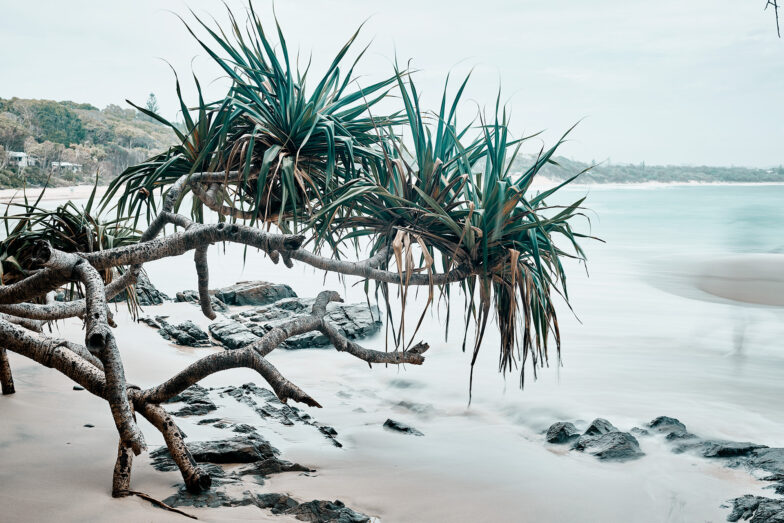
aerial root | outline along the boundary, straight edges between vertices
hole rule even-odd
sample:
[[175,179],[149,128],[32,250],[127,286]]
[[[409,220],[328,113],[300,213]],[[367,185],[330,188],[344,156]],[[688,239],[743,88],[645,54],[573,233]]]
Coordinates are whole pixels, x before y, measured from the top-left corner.
[[199,302],[203,313],[209,319],[214,320],[216,316],[211,303],[209,292],[209,269],[207,261],[207,245],[196,247],[194,254],[194,261],[197,273]]
[[15,394],[15,387],[6,349],[4,348],[0,348],[0,384],[3,395]]
[[126,490],[117,493],[114,497],[125,497],[134,495],[146,500],[163,509],[182,515],[191,519],[198,520],[198,517],[171,506],[162,501],[142,492],[133,490]]

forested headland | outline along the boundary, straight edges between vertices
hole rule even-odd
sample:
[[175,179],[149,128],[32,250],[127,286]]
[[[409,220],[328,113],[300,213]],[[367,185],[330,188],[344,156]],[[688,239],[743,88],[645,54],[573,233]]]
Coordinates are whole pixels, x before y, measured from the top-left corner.
[[[128,167],[136,164],[168,147],[175,140],[171,130],[133,108],[124,108],[113,104],[101,109],[87,103],[15,98],[0,100],[0,188],[13,188],[26,186],[43,186],[49,179],[49,185],[58,186],[94,182],[96,173],[100,175],[101,183],[107,183]],[[150,106],[158,105],[153,94],[147,101]]]

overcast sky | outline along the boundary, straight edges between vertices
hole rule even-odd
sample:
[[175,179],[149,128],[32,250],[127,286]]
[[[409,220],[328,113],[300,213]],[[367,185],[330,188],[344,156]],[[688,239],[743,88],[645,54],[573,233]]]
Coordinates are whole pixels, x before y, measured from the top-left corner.
[[[576,121],[583,119],[562,153],[574,159],[635,163],[770,166],[784,163],[784,41],[776,38],[773,14],[763,11],[764,0],[484,0],[480,1],[386,0],[279,0],[275,6],[291,49],[298,47],[304,57],[312,52],[314,67],[322,67],[362,21],[369,19],[359,40],[374,41],[361,69],[368,82],[390,71],[395,54],[419,70],[415,78],[432,107],[448,71],[458,76],[474,68],[468,96],[473,105],[492,106],[499,85],[513,115],[512,128],[518,133],[545,130],[544,141],[549,143]],[[174,117],[177,109],[171,72],[163,59],[171,63],[185,81],[193,69],[213,97],[221,96],[226,82],[212,81],[220,75],[172,11],[189,18],[188,9],[224,20],[224,6],[217,0],[107,2],[96,0],[40,0],[27,2],[0,0],[0,97],[42,98],[88,102],[100,107],[130,99],[142,105],[150,92],[156,93],[165,116]],[[272,24],[270,1],[258,0],[255,4]],[[228,1],[240,13],[244,2]]]

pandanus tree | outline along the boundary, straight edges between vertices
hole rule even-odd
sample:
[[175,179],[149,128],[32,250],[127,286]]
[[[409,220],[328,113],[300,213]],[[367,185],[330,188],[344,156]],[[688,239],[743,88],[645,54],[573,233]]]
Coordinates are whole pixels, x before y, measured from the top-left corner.
[[[186,27],[232,83],[224,99],[206,102],[197,80],[198,101],[188,106],[176,81],[183,123],[173,123],[142,106],[136,109],[172,128],[178,144],[123,173],[111,183],[101,203],[101,212],[117,214],[106,222],[94,216],[93,202],[79,214],[65,209],[46,214],[35,203],[5,217],[17,223],[2,244],[4,276],[0,292],[0,376],[5,394],[14,390],[6,349],[58,370],[108,402],[120,436],[113,493],[128,493],[132,457],[146,448],[134,414],[147,418],[163,435],[190,491],[208,489],[211,477],[194,462],[175,423],[160,404],[209,375],[232,367],[254,368],[283,402],[291,400],[318,407],[317,401],[279,373],[265,357],[289,337],[318,329],[330,338],[335,348],[370,363],[422,365],[428,344],[412,342],[423,319],[406,332],[405,307],[410,288],[423,287],[429,295],[424,309],[450,306],[450,295],[456,289],[465,295],[463,350],[472,332],[474,362],[489,323],[500,330],[499,370],[504,373],[519,366],[521,381],[528,361],[534,370],[547,364],[549,344],[561,351],[554,297],[567,298],[562,258],[585,259],[571,222],[580,212],[581,200],[565,206],[546,203],[562,185],[537,194],[530,189],[533,180],[564,140],[539,153],[525,172],[511,172],[511,164],[525,138],[512,138],[506,111],[497,101],[490,117],[481,116],[464,127],[457,123],[467,78],[450,94],[448,79],[438,109],[425,112],[411,73],[397,68],[385,79],[362,87],[353,70],[365,50],[352,62],[347,61],[357,35],[353,35],[320,78],[293,63],[278,23],[274,37],[268,36],[252,6],[243,25],[231,13],[228,31],[199,20]],[[206,317],[215,318],[208,292],[207,248],[221,241],[242,244],[289,268],[296,262],[341,275],[358,277],[385,299],[393,344],[382,350],[369,350],[345,338],[323,319],[328,302],[342,300],[336,292],[321,291],[309,315],[280,326],[244,349],[211,353],[156,387],[142,389],[125,382],[120,345],[113,335],[107,302],[134,284],[146,262],[194,251],[201,308]],[[43,323],[78,316],[86,324],[84,345],[42,333]],[[52,302],[51,292],[69,283],[77,289],[66,302]],[[403,305],[398,316],[389,302],[396,296]],[[399,110],[382,112],[393,103]]]

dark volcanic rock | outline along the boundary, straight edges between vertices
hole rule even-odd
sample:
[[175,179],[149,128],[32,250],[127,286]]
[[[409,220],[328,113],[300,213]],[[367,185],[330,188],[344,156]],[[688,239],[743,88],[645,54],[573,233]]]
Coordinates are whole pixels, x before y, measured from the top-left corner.
[[233,428],[233,432],[245,434],[255,432],[255,428],[250,425],[246,424],[238,424]]
[[258,386],[252,383],[246,383],[239,387],[229,386],[218,390],[220,394],[229,396],[253,409],[261,418],[272,418],[284,425],[293,425],[298,422],[315,427],[337,447],[342,447],[341,443],[336,439],[337,433],[333,428],[326,426],[312,420],[308,414],[302,412],[296,407],[282,403],[272,391]]
[[176,411],[171,413],[172,415],[180,417],[195,416],[200,416],[208,413],[217,410],[217,406],[212,401],[208,400],[205,401],[197,400]]
[[248,466],[242,468],[237,471],[237,475],[255,475],[264,477],[277,473],[294,471],[305,472],[313,472],[315,471],[299,464],[286,461],[275,458],[269,458],[264,460],[258,461]]
[[557,422],[550,426],[546,434],[546,441],[550,443],[555,443],[559,444],[566,443],[581,436],[579,432],[573,423],[567,422]]
[[237,321],[227,318],[222,318],[208,325],[211,335],[229,349],[235,349],[243,347],[259,339],[259,337],[254,334],[243,324]]
[[369,517],[346,507],[340,500],[331,501],[314,500],[309,502],[299,504],[296,508],[291,508],[282,513],[295,516],[298,520],[319,523],[325,522],[348,523],[365,523],[370,521]]
[[237,494],[229,495],[224,489],[214,486],[209,489],[196,494],[189,492],[183,484],[174,495],[168,497],[163,501],[168,505],[174,507],[187,507],[204,508],[231,507],[244,506],[255,504],[256,495],[247,490]]
[[172,403],[183,402],[187,404],[179,410],[171,414],[182,417],[196,415],[203,415],[213,411],[217,410],[217,406],[210,400],[208,391],[199,385],[194,385],[167,401],[167,403]]
[[782,476],[780,480],[784,480],[784,448],[772,448],[762,447],[752,451],[748,457],[745,464],[750,467],[756,468]]
[[[185,302],[192,303],[199,306],[199,296],[197,291],[193,290],[187,290],[175,293],[175,302]],[[229,307],[223,302],[215,296],[210,296],[210,300],[213,310],[217,312],[221,312],[225,313],[230,311]]]
[[335,304],[328,308],[325,319],[335,325],[346,336],[350,339],[357,339],[371,335],[377,332],[381,328],[380,312],[377,306],[370,307],[366,304],[359,303],[345,305]]
[[761,478],[764,481],[775,482],[771,487],[778,494],[784,495],[784,448],[770,448],[765,447],[753,449],[743,455],[730,458],[728,466],[737,468],[742,467],[752,471],[762,470],[771,474]]
[[666,439],[687,439],[694,438],[697,437],[687,431],[686,426],[677,419],[665,416],[660,416],[651,421],[648,425],[649,428],[659,433],[666,434]]
[[347,507],[339,500],[331,501],[317,500],[301,503],[286,495],[273,493],[255,494],[248,489],[232,496],[222,489],[212,489],[196,495],[190,493],[182,487],[176,494],[165,499],[164,503],[174,507],[231,507],[255,505],[261,509],[267,509],[277,515],[290,515],[299,520],[316,523],[366,523],[370,521],[369,517]]
[[425,436],[422,432],[412,427],[397,421],[391,419],[387,419],[384,423],[383,426],[388,429],[406,434],[418,436]]
[[279,452],[258,434],[248,434],[243,436],[236,436],[228,439],[216,441],[205,441],[188,443],[187,446],[196,461],[220,464],[237,463],[253,463],[274,458]]
[[624,432],[614,431],[595,436],[581,436],[572,449],[588,453],[595,456],[600,459],[605,460],[625,461],[642,457],[644,454],[641,450],[638,442],[635,437],[628,433]]
[[703,442],[702,455],[709,458],[718,457],[724,458],[728,457],[747,456],[753,451],[759,449],[766,448],[766,446],[747,442],[717,441],[715,440],[708,440]]
[[780,499],[774,499],[750,495],[746,495],[732,500],[732,513],[727,517],[727,521],[734,522],[741,520],[748,520],[752,523],[784,523],[784,500]]
[[239,282],[234,285],[210,292],[227,305],[235,305],[239,306],[248,305],[267,305],[285,298],[290,298],[298,296],[289,286],[284,284],[275,284],[259,281],[252,282]]
[[174,342],[179,345],[194,347],[202,347],[213,346],[207,333],[190,320],[188,320],[175,324],[168,323],[161,317],[156,318],[160,326],[159,334],[166,339]]
[[695,450],[700,453],[703,457],[710,458],[725,458],[748,457],[757,449],[766,449],[766,446],[747,442],[738,442],[718,440],[699,440],[697,441],[684,443],[676,447],[672,452],[679,453],[686,451]]
[[149,326],[158,329],[162,328],[160,322],[156,319],[157,318],[165,318],[169,316],[157,316],[154,318],[150,316],[144,315],[138,317],[137,321],[143,323],[147,324]]
[[[157,289],[150,281],[144,272],[141,272],[137,278],[137,282],[134,286],[138,304],[144,306],[158,305],[170,299],[169,297]],[[109,301],[112,302],[121,302],[126,301],[128,297],[125,289]]]
[[613,432],[618,432],[618,429],[605,419],[601,418],[597,418],[591,423],[584,433],[584,435],[591,436],[596,436]]

